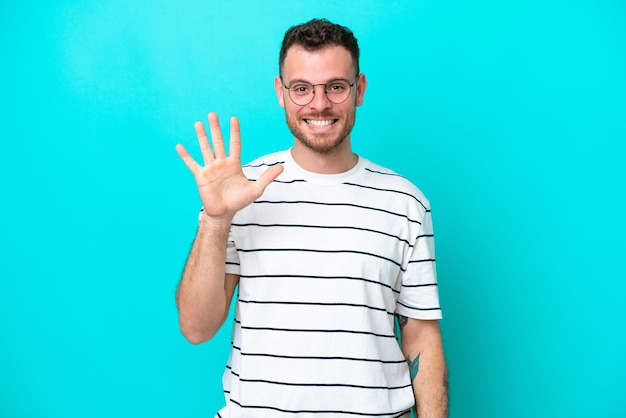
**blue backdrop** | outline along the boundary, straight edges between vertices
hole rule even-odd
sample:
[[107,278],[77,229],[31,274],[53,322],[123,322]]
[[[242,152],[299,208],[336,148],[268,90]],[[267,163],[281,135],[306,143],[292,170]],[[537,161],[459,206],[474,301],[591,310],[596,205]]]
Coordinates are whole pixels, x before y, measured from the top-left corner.
[[357,152],[412,179],[430,198],[434,213],[445,345],[450,370],[451,417],[625,417],[624,386],[626,341],[625,274],[626,4],[617,0],[348,2],[326,1],[54,1],[5,1],[0,8],[1,87],[0,92],[0,178],[2,194],[0,233],[0,417],[208,417],[222,404],[221,375],[229,344],[229,326],[201,347],[188,344],[178,332],[174,293],[195,229],[199,202],[193,180],[173,149],[178,141],[197,152],[192,124],[214,109],[222,118],[241,117],[245,161],[293,143],[273,91],[279,45],[286,28],[314,17],[325,17],[353,28],[363,50],[361,67],[369,82],[364,104],[358,111],[353,140]]

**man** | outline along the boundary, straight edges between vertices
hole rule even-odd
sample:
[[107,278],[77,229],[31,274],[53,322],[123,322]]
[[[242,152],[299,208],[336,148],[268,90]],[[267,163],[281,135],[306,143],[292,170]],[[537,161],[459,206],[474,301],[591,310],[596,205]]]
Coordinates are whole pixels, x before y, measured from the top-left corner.
[[[241,169],[239,120],[230,120],[230,151],[227,157],[217,115],[208,114],[212,150],[202,123],[194,124],[205,166],[198,165],[180,144],[177,151],[194,176],[203,205],[198,230],[177,293],[180,327],[186,338],[195,345],[211,338],[225,321],[235,289],[238,285],[231,354],[223,379],[226,404],[216,417],[409,417],[413,404],[419,417],[447,417],[447,378],[439,325],[440,313],[434,262],[434,245],[429,204],[421,192],[406,179],[352,153],[350,133],[354,123],[356,107],[362,104],[367,80],[359,70],[359,47],[350,29],[322,20],[314,20],[288,30],[280,51],[279,74],[273,84],[295,141],[292,149],[265,156]],[[394,314],[401,328],[401,349],[394,333]]]

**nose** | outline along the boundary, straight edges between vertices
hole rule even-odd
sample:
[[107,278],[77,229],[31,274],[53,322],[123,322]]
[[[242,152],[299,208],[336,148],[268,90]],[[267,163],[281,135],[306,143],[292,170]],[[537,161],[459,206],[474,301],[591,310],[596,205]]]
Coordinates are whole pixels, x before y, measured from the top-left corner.
[[332,103],[327,98],[325,89],[325,85],[317,85],[313,87],[315,88],[314,93],[313,100],[309,103],[309,107],[313,110],[318,111],[322,111],[331,107]]

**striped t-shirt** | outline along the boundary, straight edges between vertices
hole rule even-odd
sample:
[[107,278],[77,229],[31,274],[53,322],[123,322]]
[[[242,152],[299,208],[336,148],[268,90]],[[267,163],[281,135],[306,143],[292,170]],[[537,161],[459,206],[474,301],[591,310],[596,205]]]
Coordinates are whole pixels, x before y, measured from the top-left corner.
[[226,271],[240,276],[233,328],[232,349],[223,378],[226,406],[215,416],[224,418],[247,417],[405,417],[414,402],[408,367],[394,333],[394,314],[421,319],[441,319],[435,270],[434,241],[429,203],[422,193],[406,179],[363,158],[351,171],[335,175],[321,175],[305,171],[294,162],[288,150],[261,157],[243,169],[249,179],[254,180],[271,165],[283,163],[284,171],[254,203],[237,213],[233,221],[227,250]]

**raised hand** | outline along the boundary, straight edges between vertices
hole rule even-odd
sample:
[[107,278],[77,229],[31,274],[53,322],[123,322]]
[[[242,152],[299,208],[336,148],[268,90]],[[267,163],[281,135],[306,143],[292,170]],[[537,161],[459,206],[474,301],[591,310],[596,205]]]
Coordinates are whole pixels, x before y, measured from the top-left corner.
[[239,120],[233,116],[230,121],[230,139],[229,156],[225,152],[224,141],[216,113],[210,112],[208,117],[211,136],[212,148],[202,123],[197,121],[194,125],[204,163],[204,167],[197,163],[189,154],[182,144],[175,146],[178,154],[194,176],[197,184],[205,215],[211,219],[220,222],[230,222],[235,213],[248,205],[261,196],[265,189],[283,170],[282,165],[276,165],[269,168],[255,181],[249,181],[243,173],[240,159],[241,143]]

